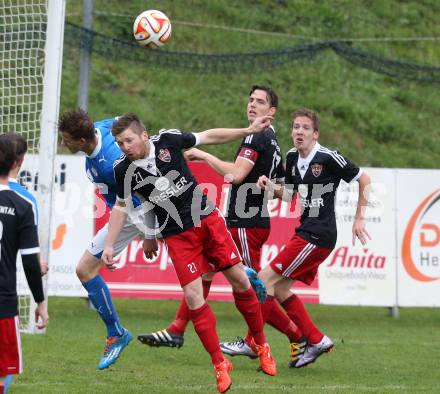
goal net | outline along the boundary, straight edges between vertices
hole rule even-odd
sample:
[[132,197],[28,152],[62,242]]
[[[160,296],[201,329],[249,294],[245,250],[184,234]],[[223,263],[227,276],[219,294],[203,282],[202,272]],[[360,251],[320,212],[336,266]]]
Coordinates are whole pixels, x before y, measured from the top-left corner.
[[[54,134],[58,114],[61,56],[64,19],[64,0],[3,0],[0,4],[0,133],[17,132],[26,138],[28,145],[28,157],[25,164],[39,171],[39,186],[29,191],[36,195],[39,204],[40,218],[39,226],[41,251],[43,258],[48,259],[51,209],[51,184],[53,180],[53,162],[56,149],[56,136],[44,136],[49,133]],[[35,304],[28,288],[20,260],[17,264],[17,288],[19,295],[19,306],[21,330],[27,332],[35,332],[34,316]],[[56,73],[53,69],[54,65],[48,66],[49,61],[56,63]],[[48,99],[48,95],[55,96]]]

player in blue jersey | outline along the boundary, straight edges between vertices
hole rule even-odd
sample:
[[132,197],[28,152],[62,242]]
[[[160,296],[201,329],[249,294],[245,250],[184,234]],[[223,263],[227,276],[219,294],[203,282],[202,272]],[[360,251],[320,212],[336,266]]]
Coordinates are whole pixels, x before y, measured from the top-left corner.
[[[122,154],[111,133],[111,128],[115,118],[106,119],[94,123],[85,111],[79,109],[63,113],[59,119],[58,129],[62,136],[64,145],[73,153],[82,152],[86,153],[85,168],[88,178],[97,186],[107,205],[110,209],[114,206],[116,198],[116,184],[113,169],[113,164]],[[107,328],[107,338],[103,356],[99,364],[98,369],[104,369],[115,363],[121,352],[132,339],[132,335],[121,323],[115,308],[107,285],[99,273],[99,271],[103,264],[101,258],[108,229],[108,223],[93,238],[77,265],[76,272],[79,279],[86,290],[91,301]],[[145,255],[150,258],[156,254],[157,246],[153,231],[148,233],[148,229],[154,229],[155,217],[152,213],[148,215],[138,215],[135,209],[130,214],[115,245],[115,253],[121,252],[133,238],[138,237],[144,238],[144,247],[153,252]],[[140,207],[140,202],[134,199],[133,206]]]

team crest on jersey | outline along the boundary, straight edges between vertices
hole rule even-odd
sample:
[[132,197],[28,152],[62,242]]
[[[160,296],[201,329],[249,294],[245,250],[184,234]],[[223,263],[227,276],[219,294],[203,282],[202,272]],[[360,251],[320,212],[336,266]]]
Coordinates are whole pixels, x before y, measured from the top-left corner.
[[171,157],[170,153],[168,149],[160,149],[159,152],[158,157],[161,161],[169,163],[171,161]]
[[315,163],[311,165],[311,169],[312,173],[315,177],[319,177],[320,176],[322,172],[323,166],[322,164]]

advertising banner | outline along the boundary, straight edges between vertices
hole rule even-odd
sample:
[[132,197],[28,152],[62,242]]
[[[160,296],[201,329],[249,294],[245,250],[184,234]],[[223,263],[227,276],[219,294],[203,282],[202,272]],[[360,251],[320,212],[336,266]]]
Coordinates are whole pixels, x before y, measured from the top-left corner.
[[[72,296],[85,296],[86,293],[76,275],[75,268],[93,234],[94,228],[94,187],[87,178],[84,169],[84,157],[73,155],[57,155],[55,161],[55,176],[50,257],[49,255],[50,268],[48,276],[48,287],[49,295]],[[28,188],[30,192],[37,196],[38,173],[36,171],[35,158],[32,154],[27,156],[18,177],[21,184]],[[20,262],[17,266],[18,274],[18,289],[20,294],[28,294],[29,290],[24,275],[22,265]],[[39,231],[46,231],[40,227]]]
[[440,306],[440,170],[399,170],[397,177],[397,230],[399,241],[398,249],[399,257],[398,282],[398,306]]
[[336,201],[336,215],[338,230],[338,239],[336,247],[326,261],[319,268],[319,289],[320,303],[327,304],[350,305],[393,306],[396,301],[396,260],[395,203],[394,170],[365,168],[372,180],[372,186],[369,198],[369,205],[365,213],[366,228],[372,239],[363,247],[358,239],[353,247],[352,242],[352,227],[358,199],[358,182],[353,182],[349,184],[342,182],[338,189]]

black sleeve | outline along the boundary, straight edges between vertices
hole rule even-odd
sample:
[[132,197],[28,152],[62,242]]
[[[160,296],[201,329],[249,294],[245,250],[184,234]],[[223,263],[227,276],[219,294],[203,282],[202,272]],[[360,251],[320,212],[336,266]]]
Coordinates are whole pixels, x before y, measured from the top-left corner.
[[181,135],[181,146],[183,149],[187,149],[196,146],[197,142],[197,141],[196,137],[194,133],[182,132]]
[[23,267],[28,284],[31,291],[34,299],[36,303],[44,302],[44,296],[40,265],[39,260],[38,254],[26,254],[22,255],[22,259]]
[[288,191],[292,193],[296,192],[297,185],[295,185],[294,176],[294,170],[296,163],[294,159],[294,154],[289,152],[286,156],[286,166],[285,171],[283,167],[283,169],[285,177],[284,181],[285,185],[285,187]]
[[270,140],[264,132],[262,133],[254,134],[248,135],[250,136],[245,137],[241,145],[241,148],[247,148],[251,149],[256,152],[260,153],[266,150],[270,144]]
[[159,133],[161,139],[163,139],[166,143],[179,149],[187,149],[193,147],[197,145],[197,138],[195,134],[190,132],[183,132],[179,130],[175,129],[162,129]]
[[338,177],[342,179],[346,182],[349,183],[355,179],[360,175],[361,171],[359,167],[346,158],[336,151],[331,151],[331,156],[333,159],[333,165],[336,173]]
[[31,204],[28,205],[20,219],[18,230],[19,247],[21,255],[39,253],[39,249],[38,232],[36,222],[36,218],[33,210]]
[[278,164],[275,170],[274,176],[275,180],[279,183],[284,183],[285,181],[285,175],[286,173],[282,157],[281,151],[278,151],[274,154],[277,156],[277,160],[279,160]]
[[[131,194],[131,180],[127,178],[131,174],[128,174],[127,167],[123,160],[115,165],[113,169],[114,171],[114,176],[116,183],[116,194],[118,199],[125,201],[130,198]],[[124,184],[127,183],[127,185]]]

